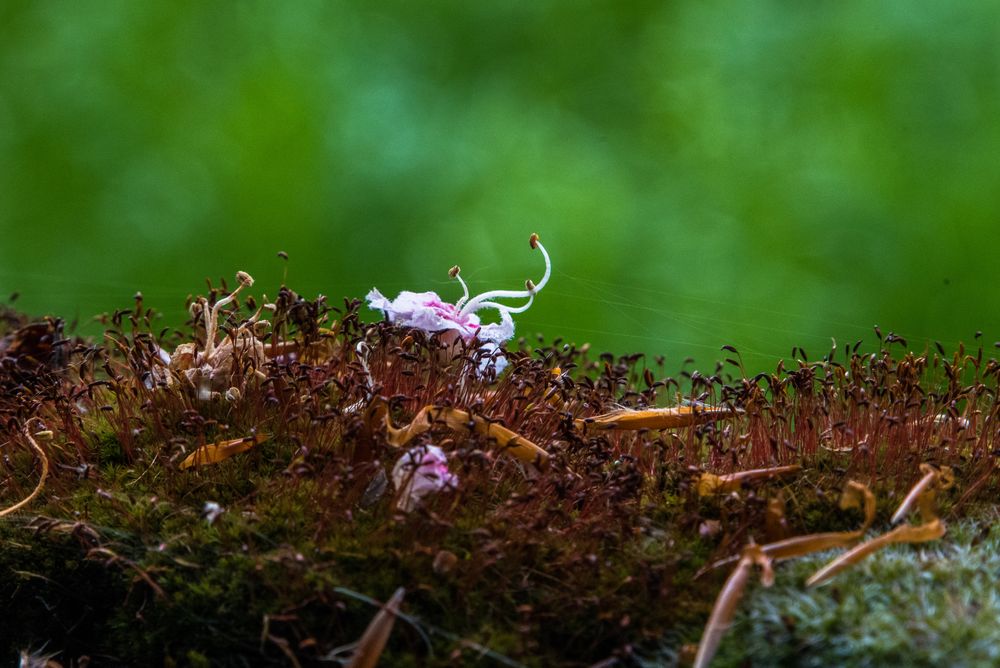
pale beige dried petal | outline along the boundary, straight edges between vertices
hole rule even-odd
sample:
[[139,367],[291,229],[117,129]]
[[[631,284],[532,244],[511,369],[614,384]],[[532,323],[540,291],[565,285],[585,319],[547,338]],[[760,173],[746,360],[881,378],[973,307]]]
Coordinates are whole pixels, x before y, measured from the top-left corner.
[[384,650],[399,611],[399,607],[403,599],[405,592],[404,588],[400,587],[372,620],[358,642],[357,647],[346,668],[375,668]]

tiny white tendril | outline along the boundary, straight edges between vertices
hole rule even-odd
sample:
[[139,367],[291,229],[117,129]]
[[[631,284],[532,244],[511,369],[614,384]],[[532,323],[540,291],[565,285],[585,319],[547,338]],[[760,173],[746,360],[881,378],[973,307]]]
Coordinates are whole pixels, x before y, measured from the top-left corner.
[[370,396],[374,387],[374,382],[367,362],[367,358],[370,352],[370,347],[363,341],[359,341],[355,348],[359,362],[363,369],[368,387],[367,388]]
[[[487,291],[476,296],[466,302],[466,296],[456,304],[460,309],[459,316],[466,316],[482,308],[493,308],[498,310],[502,313],[521,313],[531,305],[533,298],[547,283],[551,274],[551,262],[548,253],[540,242],[537,234],[532,234],[529,240],[532,249],[536,248],[541,251],[545,264],[545,271],[541,280],[536,285],[530,281],[526,281],[526,290],[522,291],[504,290]],[[529,298],[528,303],[520,307],[510,307],[501,305],[493,301],[497,299],[510,299]]]
[[467,285],[460,275],[460,267],[456,264],[449,272],[449,276],[458,280],[462,287],[464,292],[463,297],[456,302],[455,307],[461,309],[464,303],[469,299],[470,293]]

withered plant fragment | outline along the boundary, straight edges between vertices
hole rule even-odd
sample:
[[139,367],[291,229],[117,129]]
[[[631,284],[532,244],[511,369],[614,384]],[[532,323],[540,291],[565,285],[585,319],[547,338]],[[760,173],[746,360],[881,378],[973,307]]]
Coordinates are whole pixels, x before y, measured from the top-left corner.
[[210,307],[205,299],[201,298],[192,308],[200,307],[205,326],[206,336],[204,350],[198,350],[198,344],[193,342],[180,344],[171,356],[159,350],[159,361],[166,363],[167,370],[153,369],[152,378],[172,386],[175,374],[197,389],[201,398],[206,399],[236,387],[235,397],[240,395],[238,385],[245,381],[242,375],[245,370],[255,376],[262,375],[259,369],[267,359],[264,343],[256,336],[256,325],[265,325],[267,321],[259,321],[260,309],[245,323],[240,325],[221,342],[216,341],[219,314],[223,306],[233,302],[242,289],[253,285],[254,280],[248,273],[240,271],[236,276],[239,285],[228,295],[220,299]]
[[758,545],[751,544],[745,547],[736,567],[725,583],[716,600],[713,609],[702,636],[694,663],[694,668],[707,668],[715,654],[723,636],[728,629],[736,610],[737,605],[747,585],[754,565],[761,567],[761,582],[767,588],[773,584],[774,576],[770,559]]
[[[862,507],[864,514],[863,525],[854,531],[828,532],[797,536],[759,546],[761,550],[770,558],[775,561],[800,557],[838,547],[844,547],[861,539],[874,521],[876,510],[876,501],[874,495],[867,486],[855,481],[849,481],[840,499],[839,507],[843,510]],[[736,562],[740,558],[735,556],[713,563],[698,574]]]
[[269,438],[267,434],[262,433],[252,436],[212,443],[200,447],[187,456],[178,466],[182,470],[197,466],[216,464],[240,453],[248,451]]
[[394,625],[401,604],[405,593],[404,588],[400,587],[372,620],[360,639],[347,667],[348,668],[374,668],[382,654]]
[[891,544],[898,543],[912,543],[929,542],[941,538],[946,532],[945,524],[939,519],[935,519],[930,522],[919,526],[907,525],[901,526],[887,533],[870,540],[844,553],[815,573],[805,584],[810,587],[818,585],[830,579],[843,570],[858,563],[871,554]]
[[540,465],[548,461],[548,453],[537,445],[507,428],[461,409],[437,406],[427,406],[420,410],[409,424],[398,429],[392,425],[388,413],[388,408],[384,400],[377,398],[370,405],[366,413],[366,422],[370,429],[384,429],[389,444],[398,447],[405,446],[415,437],[428,431],[437,425],[444,425],[453,430],[465,432],[472,431],[493,440],[501,451],[528,463]]
[[[890,521],[893,525],[897,523],[910,513],[914,506],[922,499],[926,502],[928,493],[933,485],[942,490],[950,488],[954,483],[954,475],[952,469],[946,466],[939,470],[926,463],[921,463],[920,469],[925,475],[913,486],[892,517]],[[923,519],[929,519],[926,515]],[[933,493],[930,498],[933,499]]]
[[730,409],[722,407],[679,406],[667,408],[641,409],[622,409],[595,416],[575,420],[575,425],[582,430],[613,430],[672,429],[696,425],[729,417],[734,413]]
[[44,321],[24,325],[0,339],[0,358],[6,367],[8,363],[24,371],[30,371],[42,366],[59,367],[66,361],[69,341],[63,337],[63,321],[55,318],[48,318]]
[[721,476],[706,472],[699,476],[697,487],[699,496],[705,496],[730,493],[738,490],[745,484],[752,482],[795,473],[801,471],[801,465],[788,465],[770,468],[749,470]]
[[950,469],[945,473],[926,464],[922,464],[920,469],[926,473],[910,491],[893,517],[893,522],[901,519],[912,509],[915,499],[925,523],[920,525],[904,525],[859,545],[842,554],[815,573],[805,584],[810,587],[821,584],[847,568],[858,563],[868,556],[888,545],[896,543],[914,543],[929,542],[940,538],[947,532],[944,522],[938,518],[934,504],[937,489],[946,489],[953,484],[953,477]]

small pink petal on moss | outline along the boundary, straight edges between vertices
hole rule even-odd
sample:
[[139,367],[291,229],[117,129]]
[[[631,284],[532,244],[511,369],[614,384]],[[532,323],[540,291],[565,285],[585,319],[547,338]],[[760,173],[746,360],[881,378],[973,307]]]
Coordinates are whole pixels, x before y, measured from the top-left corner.
[[445,453],[439,447],[432,445],[421,445],[410,449],[397,461],[392,471],[392,479],[399,495],[397,507],[406,512],[410,512],[421,504],[426,497],[448,489],[457,487],[458,477],[449,470]]

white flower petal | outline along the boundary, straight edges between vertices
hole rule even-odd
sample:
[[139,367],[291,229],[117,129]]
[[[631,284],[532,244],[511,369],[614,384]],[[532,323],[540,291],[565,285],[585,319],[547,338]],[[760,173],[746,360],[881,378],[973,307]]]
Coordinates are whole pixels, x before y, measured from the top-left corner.
[[508,361],[502,348],[494,342],[486,342],[480,348],[480,360],[477,369],[477,375],[481,378],[487,375],[488,372],[492,372],[494,378],[498,378],[508,365]]
[[505,342],[511,339],[514,334],[514,323],[512,318],[508,312],[500,310],[501,321],[497,323],[489,323],[481,326],[477,335],[479,339],[497,344]]
[[452,304],[445,302],[434,292],[415,293],[410,291],[403,291],[393,301],[387,300],[378,290],[374,289],[366,296],[370,308],[383,311],[390,323],[400,326],[415,328],[430,333],[451,330],[458,331],[465,341],[474,338],[479,328],[479,319],[475,314],[460,315],[459,310]]

